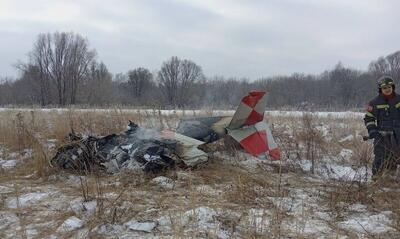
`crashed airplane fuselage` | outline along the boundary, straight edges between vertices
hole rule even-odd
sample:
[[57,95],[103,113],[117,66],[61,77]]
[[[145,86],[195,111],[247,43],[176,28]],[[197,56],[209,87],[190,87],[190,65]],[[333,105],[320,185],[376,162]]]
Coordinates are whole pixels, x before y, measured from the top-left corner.
[[85,170],[104,169],[108,172],[113,173],[126,169],[131,170],[142,170],[146,172],[157,172],[180,165],[187,167],[193,167],[208,161],[208,155],[197,147],[217,140],[225,136],[231,137],[236,141],[249,153],[255,156],[259,156],[268,152],[272,159],[279,159],[280,153],[268,125],[264,120],[265,103],[265,92],[250,92],[241,102],[233,117],[213,117],[186,119],[181,120],[176,132],[167,130],[161,131],[141,128],[131,121],[126,131],[120,134],[114,134],[102,137],[75,137],[70,143],[59,148],[51,163],[59,168],[74,170]]

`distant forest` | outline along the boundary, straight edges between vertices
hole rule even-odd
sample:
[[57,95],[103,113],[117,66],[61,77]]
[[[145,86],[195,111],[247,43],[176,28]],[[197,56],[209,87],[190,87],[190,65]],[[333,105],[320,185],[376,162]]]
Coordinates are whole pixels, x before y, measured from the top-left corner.
[[331,69],[315,75],[309,75],[297,73],[287,76],[277,76],[262,78],[254,81],[244,78],[209,77],[204,75],[201,66],[192,61],[174,56],[165,60],[157,72],[151,72],[146,68],[134,65],[130,71],[113,75],[108,71],[107,66],[98,59],[95,49],[91,49],[87,39],[78,34],[68,32],[39,34],[26,62],[17,62],[16,67],[20,76],[16,79],[0,78],[0,106],[23,106],[66,107],[72,105],[78,105],[92,107],[107,107],[116,105],[158,109],[187,108],[185,109],[204,108],[226,109],[236,107],[242,96],[246,95],[250,90],[262,90],[267,91],[268,109],[327,110],[338,110],[361,109],[377,92],[376,79],[384,74],[391,75],[397,83],[400,78],[400,51],[372,60],[367,71],[360,71],[344,66],[340,62]]

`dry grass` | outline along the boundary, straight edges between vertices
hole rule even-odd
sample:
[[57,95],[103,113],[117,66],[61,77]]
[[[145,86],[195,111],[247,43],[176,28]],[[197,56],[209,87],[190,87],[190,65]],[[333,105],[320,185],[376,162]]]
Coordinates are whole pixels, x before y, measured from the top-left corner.
[[[400,207],[398,198],[400,193],[394,186],[393,182],[383,180],[372,183],[361,180],[345,181],[335,180],[311,183],[301,177],[309,176],[292,163],[311,158],[317,165],[321,157],[336,155],[345,147],[354,151],[349,163],[359,166],[368,166],[371,162],[371,146],[355,137],[364,130],[361,123],[354,119],[344,119],[339,122],[329,119],[312,118],[306,116],[302,119],[291,117],[273,117],[268,119],[273,125],[273,132],[282,150],[284,164],[273,164],[274,170],[269,171],[262,167],[250,171],[239,164],[246,159],[232,151],[232,164],[223,163],[222,159],[214,158],[206,165],[198,169],[177,172],[173,171],[163,174],[178,183],[173,191],[160,189],[151,184],[151,179],[158,175],[145,175],[141,173],[126,172],[118,175],[90,174],[82,175],[81,180],[76,186],[64,182],[71,175],[55,170],[49,166],[48,161],[54,154],[54,148],[48,148],[48,139],[56,139],[56,148],[66,142],[66,136],[72,129],[75,133],[102,135],[119,132],[125,129],[129,119],[144,127],[171,128],[175,127],[179,117],[175,113],[169,116],[161,115],[159,111],[143,113],[113,109],[107,112],[87,111],[82,112],[72,109],[65,112],[19,111],[0,112],[0,140],[8,152],[22,152],[26,149],[32,149],[33,153],[31,157],[14,169],[0,171],[0,184],[12,183],[24,188],[50,185],[59,189],[62,194],[71,198],[82,197],[85,201],[95,200],[98,206],[95,213],[87,221],[87,228],[92,229],[104,224],[121,224],[133,218],[143,220],[153,219],[168,214],[175,223],[171,234],[177,238],[183,238],[188,236],[184,225],[180,225],[175,215],[181,215],[194,208],[205,206],[227,212],[239,212],[234,216],[219,214],[217,220],[232,235],[239,235],[243,238],[284,238],[287,234],[282,224],[286,220],[298,220],[304,224],[312,217],[312,211],[304,211],[300,218],[292,218],[283,208],[281,199],[293,197],[294,189],[316,189],[321,204],[327,207],[335,220],[340,221],[350,213],[349,206],[357,203],[365,205],[372,211],[392,211],[396,230],[400,230]],[[271,222],[269,227],[261,228],[253,222],[245,222],[250,215],[248,211],[255,208],[266,211],[260,217]],[[55,220],[59,226],[67,217],[74,215],[71,211],[50,215],[43,220]],[[198,231],[192,233],[193,237],[217,238],[212,231],[206,235]],[[326,124],[332,140],[327,140],[318,127]],[[6,197],[11,194],[2,194],[0,200],[0,211],[4,210]],[[53,235],[55,230],[43,230],[37,238]],[[207,185],[217,193],[199,191],[198,187]],[[351,239],[354,235],[337,228],[337,234],[348,234]],[[338,142],[349,134],[354,136],[352,140]],[[299,231],[294,238],[308,238]],[[12,193],[17,196],[24,192],[19,189]],[[102,238],[100,234],[92,233],[91,237]],[[274,203],[271,199],[276,199],[278,203]],[[334,228],[335,222],[329,222]],[[26,230],[21,230],[22,237]],[[394,190],[382,190],[388,188]]]

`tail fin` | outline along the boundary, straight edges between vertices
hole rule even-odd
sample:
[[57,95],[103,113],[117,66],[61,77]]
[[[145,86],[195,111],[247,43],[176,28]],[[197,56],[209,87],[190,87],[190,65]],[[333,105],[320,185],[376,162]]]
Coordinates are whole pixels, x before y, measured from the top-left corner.
[[270,129],[268,123],[264,122],[264,115],[266,104],[265,92],[253,91],[243,98],[228,127],[227,128],[228,134],[238,142],[239,142],[244,149],[249,153],[255,156],[257,156],[268,152],[273,160],[280,160],[280,151],[273,137]]
[[252,125],[263,120],[266,105],[266,101],[265,92],[259,91],[252,91],[246,96],[242,99],[228,127],[231,130],[239,128],[246,125]]

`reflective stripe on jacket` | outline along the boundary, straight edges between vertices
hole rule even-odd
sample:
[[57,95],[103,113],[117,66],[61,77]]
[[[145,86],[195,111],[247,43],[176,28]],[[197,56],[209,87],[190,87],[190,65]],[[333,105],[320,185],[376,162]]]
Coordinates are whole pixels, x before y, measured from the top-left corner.
[[400,134],[400,96],[394,94],[393,98],[387,99],[381,95],[379,95],[369,102],[366,113],[364,119],[365,125],[369,133],[373,131],[398,131]]

